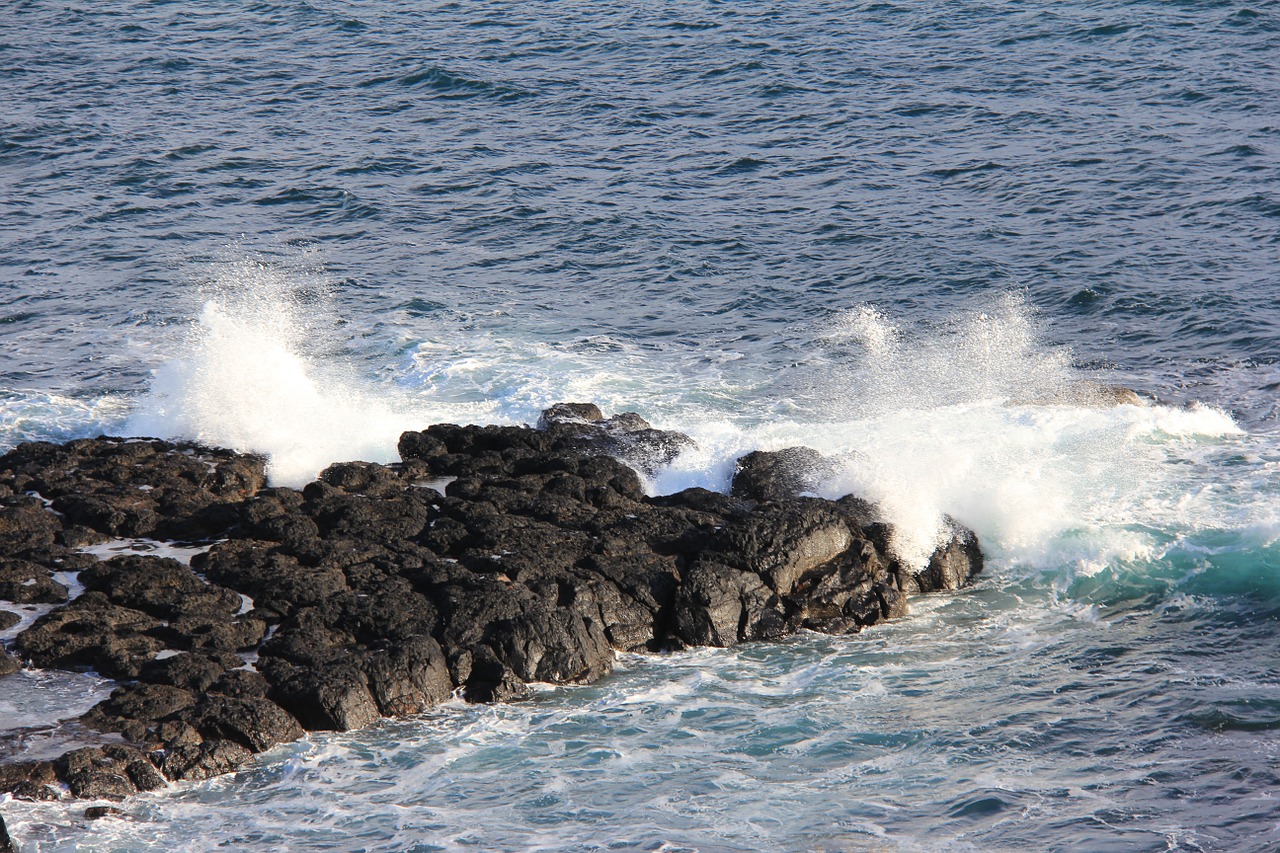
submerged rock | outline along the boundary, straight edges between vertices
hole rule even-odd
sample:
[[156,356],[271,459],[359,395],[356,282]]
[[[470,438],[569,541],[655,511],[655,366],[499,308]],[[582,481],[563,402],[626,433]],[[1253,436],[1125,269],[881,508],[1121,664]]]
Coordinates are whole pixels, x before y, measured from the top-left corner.
[[[264,488],[261,459],[188,445],[113,439],[21,446],[0,459],[0,489],[42,494],[61,517],[34,498],[8,498],[0,511],[0,565],[25,589],[39,587],[58,603],[52,572],[76,570],[85,593],[53,609],[16,637],[15,650],[38,667],[91,668],[125,682],[81,719],[83,724],[127,742],[71,751],[50,768],[78,796],[117,798],[173,780],[203,778],[243,767],[255,754],[312,730],[351,730],[385,717],[420,713],[458,694],[470,701],[512,701],[529,696],[529,682],[590,682],[612,671],[616,651],[653,651],[774,639],[803,629],[845,634],[905,614],[908,594],[959,588],[983,563],[976,536],[952,521],[950,538],[920,570],[901,565],[886,548],[892,532],[872,505],[851,496],[837,501],[798,496],[834,472],[834,462],[807,448],[752,453],[740,460],[730,496],[694,489],[657,498],[645,497],[637,469],[651,472],[693,443],[686,436],[654,429],[634,413],[605,418],[595,405],[576,403],[548,408],[537,428],[439,425],[401,436],[399,465],[333,464],[305,489]],[[189,565],[156,556],[122,556],[99,562],[66,546],[107,537],[177,534],[218,538]],[[43,785],[17,771],[0,777],[0,791]]]

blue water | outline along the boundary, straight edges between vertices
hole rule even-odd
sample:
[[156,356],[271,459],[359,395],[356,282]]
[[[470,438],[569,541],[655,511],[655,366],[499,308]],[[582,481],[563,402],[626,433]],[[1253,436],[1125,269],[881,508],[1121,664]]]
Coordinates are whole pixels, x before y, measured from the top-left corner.
[[[0,10],[0,444],[110,432],[181,435],[269,454],[275,481],[300,485],[337,458],[392,459],[398,431],[440,420],[525,423],[557,399],[590,399],[690,433],[700,445],[650,481],[651,492],[725,485],[736,454],[799,443],[856,456],[825,492],[868,494],[897,522],[899,556],[919,560],[949,512],[978,530],[991,561],[973,590],[916,602],[911,618],[849,638],[801,637],[783,644],[624,660],[625,670],[597,685],[544,690],[530,705],[444,708],[422,718],[280,748],[246,774],[133,799],[122,816],[84,826],[77,805],[0,804],[24,850],[1270,850],[1280,845],[1280,675],[1280,363],[1280,4],[1273,2],[712,3],[6,2]],[[102,691],[27,674],[6,684],[0,708],[22,721],[75,714]],[[1084,381],[1130,385],[1155,402],[1097,409],[1072,392]]]

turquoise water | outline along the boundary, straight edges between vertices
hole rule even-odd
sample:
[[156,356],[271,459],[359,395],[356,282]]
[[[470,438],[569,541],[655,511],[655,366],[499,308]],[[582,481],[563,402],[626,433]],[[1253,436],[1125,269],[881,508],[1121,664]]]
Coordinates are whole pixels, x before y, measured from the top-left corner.
[[[541,690],[533,703],[488,709],[451,704],[424,717],[279,748],[248,773],[133,799],[122,816],[85,825],[81,805],[0,803],[23,850],[1271,850],[1280,844],[1276,732],[1280,725],[1280,460],[1275,393],[1279,385],[1280,4],[1235,2],[647,4],[8,3],[0,19],[0,444],[111,432],[186,436],[269,454],[275,481],[299,485],[335,459],[392,459],[398,432],[438,421],[528,423],[555,400],[588,399],[691,434],[699,444],[647,483],[653,493],[725,485],[737,454],[800,443],[852,456],[824,493],[872,496],[898,526],[898,555],[919,561],[948,512],[978,530],[991,562],[973,590],[915,601],[910,618],[848,638],[803,636],[782,644],[629,659],[601,684]],[[26,673],[0,696],[9,727],[76,714],[106,688]],[[1085,381],[1126,384],[1153,398],[1148,405],[1094,408],[1072,393]]]

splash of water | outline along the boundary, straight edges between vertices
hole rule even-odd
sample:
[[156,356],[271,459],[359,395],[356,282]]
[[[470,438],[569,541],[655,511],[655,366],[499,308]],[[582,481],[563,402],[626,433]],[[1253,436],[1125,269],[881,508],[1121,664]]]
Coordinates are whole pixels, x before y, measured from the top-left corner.
[[[1113,558],[1132,557],[1151,547],[1147,537],[1128,528],[1174,524],[1178,506],[1204,486],[1196,479],[1204,468],[1178,464],[1178,453],[1211,452],[1215,443],[1244,435],[1228,415],[1213,407],[1172,408],[1114,396],[1105,384],[1073,366],[1070,350],[1045,345],[1034,315],[1018,297],[1003,297],[994,305],[930,327],[904,330],[871,306],[860,306],[828,322],[814,344],[836,353],[819,378],[810,381],[804,406],[818,416],[749,424],[688,419],[680,423],[702,446],[657,478],[654,489],[667,492],[687,485],[726,488],[736,457],[747,450],[805,444],[846,460],[839,473],[817,489],[828,498],[854,492],[877,502],[896,530],[892,549],[906,564],[923,565],[946,531],[944,516],[949,514],[979,531],[989,554],[1043,566],[1069,562],[1087,572]],[[1199,522],[1225,521],[1219,508],[1198,501]]]
[[373,388],[308,351],[323,324],[314,299],[303,299],[304,287],[314,287],[314,282],[301,281],[289,272],[249,259],[223,270],[187,337],[182,355],[156,370],[149,394],[139,401],[126,427],[131,434],[180,437],[267,455],[269,476],[275,484],[302,485],[333,461],[356,459],[384,462],[394,458],[395,441],[403,430],[422,426],[427,413],[398,409],[387,390]]

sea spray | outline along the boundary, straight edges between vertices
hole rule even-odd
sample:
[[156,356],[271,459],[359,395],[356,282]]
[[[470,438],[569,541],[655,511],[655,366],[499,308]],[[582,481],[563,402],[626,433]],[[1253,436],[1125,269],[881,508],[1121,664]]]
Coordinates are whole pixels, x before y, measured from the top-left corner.
[[654,359],[624,344],[503,341],[430,326],[394,385],[362,381],[339,357],[322,278],[252,258],[219,267],[180,354],[155,372],[151,391],[137,402],[127,430],[133,434],[184,437],[268,455],[273,483],[301,486],[332,461],[393,461],[399,432],[442,421],[532,423],[541,407],[562,400],[595,400],[611,411],[636,410],[660,427],[685,431],[698,443],[646,483],[650,494],[664,494],[692,486],[726,490],[737,458],[750,451],[806,444],[841,460],[840,472],[817,488],[824,497],[855,493],[877,502],[895,527],[893,550],[905,563],[921,567],[944,533],[947,514],[976,529],[990,553],[1040,567],[1067,559],[1085,575],[1113,557],[1145,553],[1152,545],[1141,528],[1187,519],[1169,517],[1196,500],[1189,467],[1170,463],[1178,453],[1199,453],[1216,440],[1242,436],[1231,417],[1209,406],[1102,405],[1080,389],[1096,388],[1099,376],[1073,367],[1071,350],[1047,345],[1034,313],[1019,296],[1003,296],[942,323],[904,328],[875,306],[857,306],[816,324],[808,363],[780,370],[796,393],[786,400],[761,398],[762,389],[740,384],[724,359],[710,372],[690,361]]
[[751,450],[807,445],[840,459],[842,468],[816,491],[827,498],[855,492],[876,502],[895,527],[893,550],[907,565],[922,566],[945,532],[946,514],[976,529],[992,555],[1039,567],[1059,565],[1065,559],[1086,574],[1113,558],[1146,554],[1152,546],[1140,528],[1172,522],[1170,515],[1200,487],[1177,455],[1211,452],[1218,440],[1240,440],[1243,434],[1228,414],[1209,406],[1115,405],[1102,390],[1108,377],[1074,367],[1070,349],[1047,345],[1034,314],[1018,295],[1005,295],[982,307],[926,327],[902,328],[875,306],[858,306],[819,325],[813,344],[822,352],[821,369],[810,373],[794,406],[810,416],[765,420],[742,411],[736,418],[700,419],[693,411],[673,412],[662,422],[690,433],[700,444],[655,478],[652,489],[665,492],[689,485],[726,489],[736,457]]
[[262,453],[269,458],[268,472],[273,484],[301,486],[331,462],[355,459],[383,462],[393,460],[396,437],[404,430],[422,424],[422,414],[399,411],[387,394],[357,380],[347,369],[310,351],[325,330],[322,299],[302,299],[303,288],[314,283],[257,260],[245,260],[221,271],[199,313],[198,321],[187,331],[182,353],[155,371],[150,391],[138,401],[126,427],[130,434],[188,438],[208,444]]

